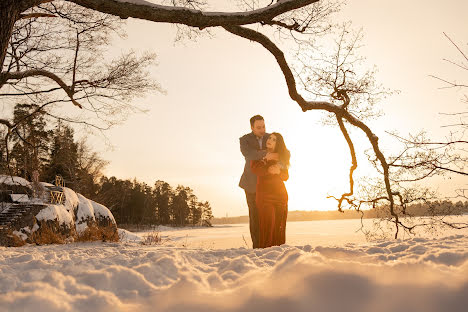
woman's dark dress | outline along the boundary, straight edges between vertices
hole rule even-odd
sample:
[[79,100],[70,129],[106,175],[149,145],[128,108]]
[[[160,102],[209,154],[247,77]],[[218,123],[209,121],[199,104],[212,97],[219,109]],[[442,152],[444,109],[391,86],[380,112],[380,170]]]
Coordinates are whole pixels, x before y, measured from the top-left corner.
[[278,162],[274,160],[264,161],[266,160],[251,160],[251,171],[258,176],[256,190],[256,204],[258,212],[259,224],[259,247],[261,248],[284,244],[285,240],[286,223],[288,208],[288,195],[284,183],[289,177],[287,169],[281,169],[279,174],[272,174],[268,173],[268,168]]

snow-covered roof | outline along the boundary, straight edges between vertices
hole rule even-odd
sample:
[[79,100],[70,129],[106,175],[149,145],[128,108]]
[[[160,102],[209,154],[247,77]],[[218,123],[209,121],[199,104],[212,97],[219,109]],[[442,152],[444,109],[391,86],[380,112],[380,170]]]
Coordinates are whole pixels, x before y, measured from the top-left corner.
[[0,184],[13,185],[19,185],[23,186],[30,187],[30,182],[21,177],[5,175],[0,175]]

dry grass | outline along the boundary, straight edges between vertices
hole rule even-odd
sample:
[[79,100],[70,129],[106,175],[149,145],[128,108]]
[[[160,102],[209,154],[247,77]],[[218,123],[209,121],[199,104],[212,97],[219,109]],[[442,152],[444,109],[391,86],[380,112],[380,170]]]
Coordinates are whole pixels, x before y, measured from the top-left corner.
[[0,240],[0,246],[13,247],[19,247],[23,246],[27,243],[26,242],[22,240],[19,236],[15,235],[11,229],[7,229],[9,230],[3,232],[3,233],[0,232],[1,235]]
[[54,244],[62,244],[75,241],[78,242],[97,241],[110,242],[115,242],[119,241],[118,233],[115,228],[111,226],[98,228],[96,225],[90,227],[79,235],[73,233],[69,236],[60,233],[47,223],[42,222],[39,229],[30,235],[26,242],[17,236],[11,233],[12,240],[8,244],[13,247],[24,246],[25,242],[39,245]]
[[[77,234],[74,229],[70,230],[61,231],[60,226],[41,221],[43,222],[38,223],[39,228],[34,232],[25,240],[14,234],[12,229],[4,230],[0,231],[0,246],[15,247],[23,246],[28,243],[37,245],[56,244],[63,244],[73,242],[102,241],[105,242],[116,242],[120,241],[117,229],[113,224],[108,226],[100,227],[94,224],[87,228],[83,233]],[[150,244],[154,238],[147,238],[148,244]]]
[[109,242],[118,242],[119,240],[118,232],[114,226],[98,227],[95,225],[91,225],[84,231],[78,235],[77,234],[76,242],[98,241]]
[[143,237],[143,241],[139,242],[143,245],[152,245],[157,244],[161,242],[161,237],[159,233],[160,232],[155,231],[154,231],[146,233]]
[[28,242],[38,244],[36,245],[55,244],[63,244],[66,242],[67,238],[65,235],[61,234],[56,230],[52,228],[49,224],[45,222],[41,222],[39,229],[36,231],[29,237]]

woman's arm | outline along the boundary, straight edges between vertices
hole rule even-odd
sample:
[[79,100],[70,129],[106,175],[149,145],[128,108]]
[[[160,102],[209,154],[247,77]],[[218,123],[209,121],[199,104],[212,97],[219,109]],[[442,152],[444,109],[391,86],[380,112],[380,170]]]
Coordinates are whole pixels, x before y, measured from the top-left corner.
[[289,177],[288,170],[286,169],[281,169],[280,172],[280,176],[281,180],[286,181],[287,181]]

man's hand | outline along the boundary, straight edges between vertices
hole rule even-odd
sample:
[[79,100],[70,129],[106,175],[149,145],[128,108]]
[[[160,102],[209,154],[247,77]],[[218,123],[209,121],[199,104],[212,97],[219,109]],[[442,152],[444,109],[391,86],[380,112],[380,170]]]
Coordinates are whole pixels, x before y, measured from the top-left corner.
[[279,158],[279,154],[278,153],[274,153],[268,152],[265,157],[266,160],[277,160],[278,162]]
[[276,165],[273,165],[268,168],[268,172],[271,174],[280,174],[280,166],[278,164],[274,164]]

